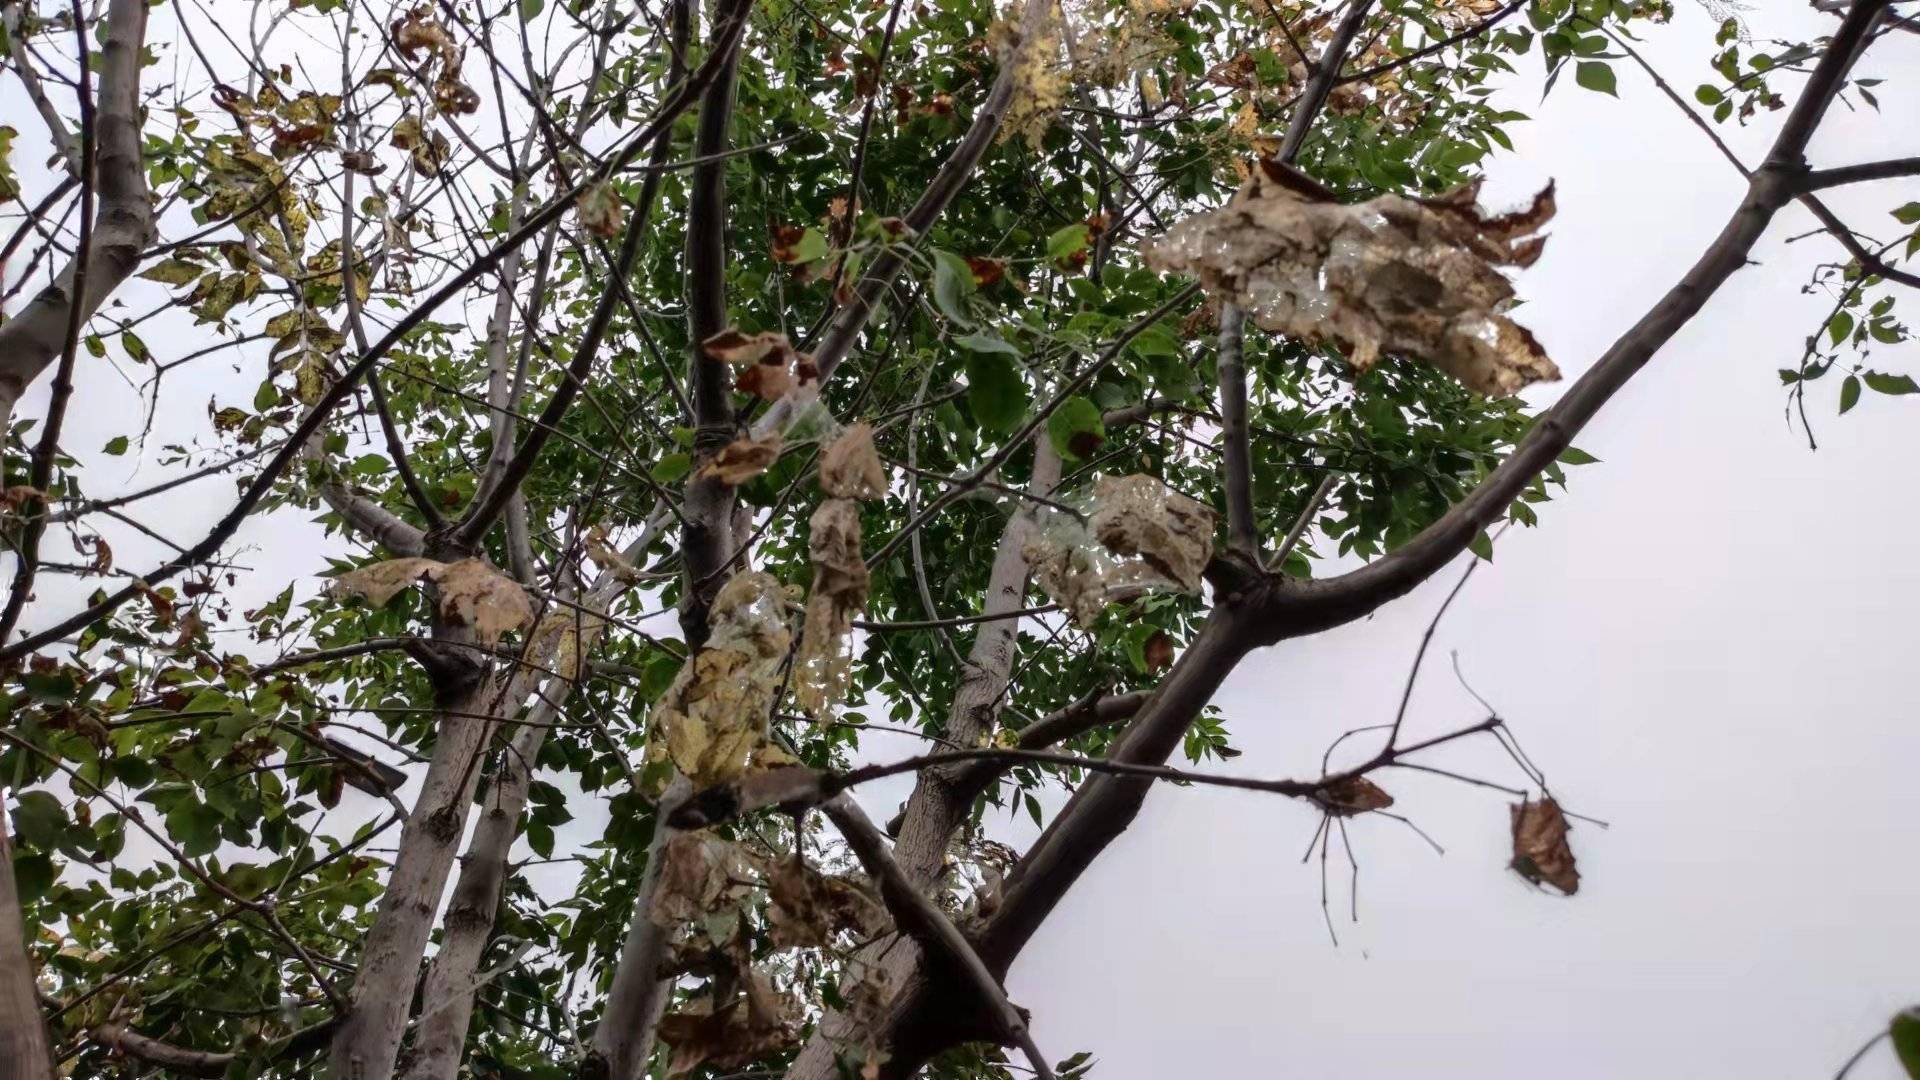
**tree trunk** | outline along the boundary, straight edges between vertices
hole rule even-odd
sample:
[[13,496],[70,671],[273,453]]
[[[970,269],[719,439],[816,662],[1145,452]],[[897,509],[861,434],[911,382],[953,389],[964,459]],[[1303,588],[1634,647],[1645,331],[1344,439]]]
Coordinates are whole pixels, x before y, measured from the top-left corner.
[[46,1028],[40,1012],[32,966],[26,947],[26,932],[12,865],[12,854],[6,831],[4,805],[0,805],[0,1080],[49,1080],[53,1074]]
[[73,261],[19,313],[0,325],[0,432],[9,428],[13,409],[31,381],[63,353],[75,303],[83,323],[136,268],[155,231],[142,164],[139,81],[147,18],[146,0],[112,0],[108,9],[105,38],[100,54],[100,94],[95,116],[96,149],[93,173],[99,197],[86,263],[85,296],[75,297],[72,290],[79,259]]

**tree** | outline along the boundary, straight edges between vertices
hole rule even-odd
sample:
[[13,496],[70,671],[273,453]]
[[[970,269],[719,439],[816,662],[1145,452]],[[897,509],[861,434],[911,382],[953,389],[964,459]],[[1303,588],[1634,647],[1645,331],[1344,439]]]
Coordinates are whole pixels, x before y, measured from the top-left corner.
[[[1872,349],[1908,337],[1893,310],[1920,232],[1869,244],[1819,200],[1832,186],[1920,174],[1916,159],[1811,165],[1806,147],[1837,98],[1878,105],[1854,64],[1878,38],[1914,25],[1890,0],[1853,0],[1818,41],[1753,43],[1729,20],[1696,113],[1633,49],[1667,6],[1618,0],[1313,4],[1195,0],[986,3],[430,4],[390,11],[325,0],[231,12],[110,0],[104,11],[4,8],[10,91],[34,107],[57,174],[0,171],[14,224],[0,259],[39,291],[0,327],[11,589],[0,622],[11,857],[0,861],[0,1077],[159,1071],[189,1075],[721,1075],[991,1076],[1082,1072],[1041,1052],[1000,981],[1027,941],[1160,782],[1231,783],[1302,801],[1322,815],[1322,854],[1347,817],[1392,805],[1374,775],[1443,740],[1511,737],[1497,715],[1433,741],[1403,742],[1398,717],[1372,752],[1294,779],[1248,780],[1166,764],[1233,756],[1211,693],[1252,652],[1364,618],[1549,502],[1583,426],[1738,269],[1783,206],[1804,203],[1845,255],[1814,272],[1836,306],[1782,380],[1804,420],[1807,388],[1842,367],[1838,403],[1916,391],[1911,376],[1868,366]],[[1505,310],[1554,208],[1550,191],[1510,215],[1481,210],[1475,185],[1523,117],[1489,98],[1537,46],[1545,82],[1604,93],[1641,68],[1706,132],[1780,113],[1774,141],[1720,235],[1670,291],[1538,417],[1511,394],[1558,369]],[[88,455],[61,442],[80,364],[125,356],[154,397],[181,365],[230,362],[205,421],[155,410],[99,455],[158,440],[175,477],[144,491],[90,497]],[[1562,892],[1578,888],[1566,814],[1519,752],[1514,869]],[[301,576],[277,593],[221,559],[251,521],[290,531],[311,510],[353,557],[275,551]],[[169,490],[224,475],[240,494],[218,521],[153,523]],[[1037,790],[1073,791],[1024,854],[987,838],[988,807],[1044,812]],[[848,792],[910,773],[913,793],[883,830]],[[553,859],[578,870],[574,896],[539,896],[520,872]],[[134,533],[192,536],[151,566],[115,562]],[[860,737],[887,728],[924,737],[927,753],[875,761]],[[604,835],[563,828],[586,799],[605,804]],[[95,592],[64,608],[34,592],[70,578]],[[38,417],[12,418],[33,383],[48,387]],[[48,536],[66,534],[83,563],[50,559]]]

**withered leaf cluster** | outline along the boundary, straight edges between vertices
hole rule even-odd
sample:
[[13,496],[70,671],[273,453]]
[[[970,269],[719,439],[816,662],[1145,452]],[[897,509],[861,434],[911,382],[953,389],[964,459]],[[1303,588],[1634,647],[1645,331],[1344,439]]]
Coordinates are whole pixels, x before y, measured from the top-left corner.
[[1152,476],[1103,477],[1096,485],[1084,528],[1061,515],[1026,543],[1024,551],[1044,592],[1083,625],[1091,624],[1105,605],[1151,591],[1168,590],[1197,593],[1211,555],[1215,516],[1211,507],[1173,491]]
[[1224,208],[1183,219],[1146,249],[1146,261],[1158,270],[1195,274],[1214,299],[1239,305],[1264,329],[1340,348],[1357,371],[1366,372],[1384,351],[1425,360],[1478,394],[1508,396],[1534,382],[1558,380],[1559,371],[1530,332],[1504,315],[1515,295],[1512,285],[1498,268],[1530,266],[1545,245],[1538,233],[1555,211],[1551,184],[1520,212],[1490,216],[1477,205],[1478,180],[1440,198],[1420,199],[1391,194],[1345,205],[1287,167],[1265,160]]
[[778,989],[767,971],[755,967],[750,919],[755,897],[764,888],[767,898],[765,935],[775,949],[826,946],[845,931],[864,939],[883,933],[891,926],[884,909],[859,878],[817,872],[798,854],[771,860],[709,832],[688,832],[672,836],[661,850],[658,890],[648,917],[673,936],[663,978],[695,973],[708,979],[706,995],[662,1019],[658,1033],[673,1051],[667,1075],[684,1077],[704,1066],[722,1070],[739,1067],[792,1044],[802,1011],[791,995]]
[[767,722],[779,682],[779,671],[792,638],[783,617],[784,596],[778,580],[761,572],[735,574],[718,592],[711,611],[709,641],[685,663],[654,710],[654,735],[676,768],[699,788],[729,781],[744,773],[752,757],[767,747]]
[[702,348],[707,357],[741,368],[735,380],[735,389],[767,401],[775,401],[797,388],[818,382],[819,373],[810,356],[795,350],[785,334],[772,331],[749,335],[735,328],[729,328],[703,341]]
[[495,644],[505,632],[523,629],[534,621],[534,613],[524,589],[483,559],[475,557],[448,564],[421,556],[382,561],[353,570],[336,578],[331,589],[337,595],[358,595],[374,606],[383,606],[395,595],[423,579],[435,583],[439,614],[450,622],[471,628],[482,643]]
[[886,491],[886,474],[875,450],[871,426],[861,422],[848,428],[821,453],[819,481],[822,490],[827,496],[810,519],[809,554],[815,573],[807,604],[801,646],[795,659],[794,692],[796,706],[808,715],[821,716],[833,708],[844,694],[851,675],[850,637],[853,618],[866,607],[870,577],[861,549],[862,538],[858,500],[877,498]]

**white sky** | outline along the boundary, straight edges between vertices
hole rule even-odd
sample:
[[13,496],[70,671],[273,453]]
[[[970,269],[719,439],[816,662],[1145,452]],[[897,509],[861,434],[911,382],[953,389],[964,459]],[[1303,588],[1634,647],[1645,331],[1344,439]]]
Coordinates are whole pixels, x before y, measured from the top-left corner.
[[[1920,1001],[1919,728],[1907,707],[1920,579],[1910,556],[1920,508],[1902,467],[1920,448],[1910,400],[1868,395],[1851,415],[1834,419],[1834,376],[1812,396],[1821,451],[1783,424],[1776,368],[1791,365],[1830,301],[1799,292],[1813,263],[1837,256],[1823,238],[1782,246],[1810,220],[1791,209],[1744,270],[1577,441],[1605,463],[1573,470],[1571,492],[1543,508],[1541,529],[1511,531],[1442,624],[1409,720],[1409,734],[1438,733],[1479,717],[1445,663],[1453,648],[1569,804],[1614,826],[1575,829],[1584,889],[1572,900],[1534,892],[1508,871],[1505,798],[1412,773],[1384,778],[1400,805],[1449,850],[1442,859],[1394,821],[1358,821],[1349,828],[1362,865],[1359,925],[1340,920],[1337,950],[1321,922],[1318,867],[1298,863],[1316,818],[1300,804],[1215,790],[1163,789],[1055,914],[1014,969],[1010,985],[1051,1057],[1092,1050],[1105,1080],[1253,1073],[1386,1077],[1826,1077],[1898,1007]],[[1517,152],[1488,162],[1494,202],[1515,201],[1555,177],[1562,207],[1544,260],[1521,277],[1522,317],[1572,378],[1681,274],[1739,200],[1740,179],[1635,69],[1622,61],[1618,103],[1564,82],[1543,105],[1523,91],[1507,101],[1537,118],[1515,129]],[[1369,621],[1254,655],[1220,694],[1245,775],[1308,775],[1338,731],[1390,719],[1416,640],[1457,571],[1451,571]],[[1816,166],[1920,152],[1912,104],[1920,37],[1896,34],[1865,66],[1887,77],[1881,117],[1837,110],[1816,146]],[[166,474],[129,457],[116,469],[90,453],[127,427],[138,400],[115,374],[85,367],[66,442],[91,464],[91,493],[143,486]],[[283,514],[242,528],[239,562],[310,576],[323,549],[314,530]],[[1711,19],[1684,2],[1674,28],[1652,32],[1647,52],[1684,94],[1706,77]],[[248,397],[258,376],[221,360],[174,375],[161,413],[200,412],[210,393]],[[187,543],[234,495],[225,480],[184,488],[147,520]],[[1920,191],[1913,181],[1837,191],[1828,202],[1864,231],[1892,233],[1884,212]],[[1751,14],[1758,33],[1805,34],[1824,17],[1784,3]],[[1511,769],[1487,745],[1452,748],[1432,760],[1506,780]],[[1778,113],[1728,137],[1755,163]],[[206,344],[197,331],[146,338],[163,359]],[[115,540],[123,566],[149,566],[162,554],[152,544]],[[56,581],[43,587],[37,623],[79,598]],[[1878,367],[1920,369],[1920,346],[1879,350]],[[1863,1080],[1899,1074],[1884,1048],[1854,1071]],[[899,790],[862,793],[876,816],[892,812]],[[1345,868],[1334,848],[1334,910],[1345,911]],[[575,807],[596,836],[605,812],[596,804]],[[44,386],[19,412],[40,415]],[[256,601],[285,580],[260,581]]]

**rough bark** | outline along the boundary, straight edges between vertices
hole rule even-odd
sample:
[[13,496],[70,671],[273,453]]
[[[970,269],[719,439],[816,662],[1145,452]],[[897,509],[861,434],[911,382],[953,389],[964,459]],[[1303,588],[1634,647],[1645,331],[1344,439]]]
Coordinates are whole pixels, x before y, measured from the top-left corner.
[[76,304],[81,322],[92,316],[119,285],[137,269],[143,252],[154,238],[154,224],[141,157],[139,83],[147,17],[145,0],[113,0],[108,9],[105,40],[100,51],[100,91],[95,113],[94,181],[99,198],[85,264],[84,296],[74,295],[74,277],[81,258],[77,257],[19,313],[0,325],[0,431],[8,428],[14,407],[32,380],[61,355]]
[[12,854],[4,821],[10,816],[0,812],[0,1080],[48,1080],[53,1074],[47,1032],[40,1013],[32,966],[26,947],[26,932],[12,865]]
[[[423,1011],[417,1023],[410,1062],[403,1076],[409,1080],[450,1080],[458,1075],[477,990],[476,978],[494,923],[505,878],[507,859],[527,801],[531,769],[549,729],[544,723],[558,715],[553,707],[542,704],[529,718],[543,723],[522,728],[511,743],[503,768],[493,777],[445,916],[440,948],[429,965],[422,995]],[[568,689],[565,683],[549,692],[563,699]]]
[[[391,1076],[406,1024],[420,965],[465,825],[480,771],[479,758],[498,723],[492,716],[498,687],[492,678],[479,676],[474,685],[450,695],[447,709],[435,719],[438,734],[420,793],[405,823],[376,919],[363,946],[348,1015],[332,1039],[328,1070],[336,1080],[369,1080]],[[472,650],[459,651],[470,661]]]
[[[564,624],[578,635],[572,651],[574,669],[548,680],[523,727],[511,743],[502,770],[494,777],[480,821],[474,831],[445,918],[440,948],[429,965],[423,991],[424,1009],[413,1042],[413,1058],[404,1076],[409,1080],[451,1080],[458,1075],[474,1006],[480,962],[491,939],[504,883],[507,859],[527,803],[532,766],[574,683],[606,624],[588,616]],[[591,615],[603,615],[633,586],[616,573],[601,576],[580,604]],[[555,656],[563,653],[556,636],[531,651],[529,673],[552,668]],[[658,534],[661,518],[657,516],[622,554],[629,560],[641,558]]]

